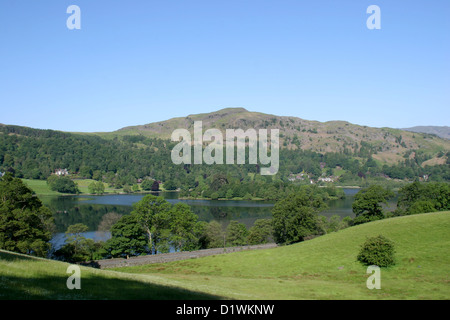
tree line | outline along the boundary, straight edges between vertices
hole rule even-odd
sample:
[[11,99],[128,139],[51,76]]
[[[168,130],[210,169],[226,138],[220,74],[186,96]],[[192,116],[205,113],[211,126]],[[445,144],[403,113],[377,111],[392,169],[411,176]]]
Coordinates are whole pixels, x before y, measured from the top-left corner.
[[[138,179],[157,181],[162,181],[168,190],[182,189],[187,193],[198,192],[198,185],[202,183],[201,177],[205,180],[219,174],[224,174],[240,181],[248,181],[250,177],[259,176],[260,166],[247,164],[243,165],[174,165],[169,154],[176,143],[168,140],[147,137],[140,135],[116,137],[108,139],[99,136],[68,133],[58,131],[34,129],[17,126],[0,126],[0,172],[13,171],[16,177],[47,180],[55,169],[62,168],[66,169],[78,178],[86,178],[104,182],[115,188],[135,185]],[[329,176],[334,174],[337,167],[344,172],[340,177],[339,182],[360,184],[364,180],[380,177],[415,180],[426,175],[429,181],[450,181],[449,153],[441,152],[440,157],[447,157],[446,164],[422,167],[422,162],[428,159],[428,155],[418,150],[410,150],[416,155],[413,159],[406,154],[403,162],[391,166],[378,164],[372,157],[377,150],[364,143],[357,153],[345,152],[330,152],[322,154],[308,150],[280,148],[280,168],[275,180],[288,181],[290,175],[305,172],[313,179],[325,175]],[[245,197],[240,192],[236,191],[237,197]]]
[[[217,221],[201,222],[186,203],[169,204],[164,198],[151,195],[147,195],[133,205],[131,213],[123,215],[110,215],[103,228],[111,231],[111,238],[105,242],[95,242],[81,235],[89,228],[81,224],[70,225],[67,229],[67,243],[53,254],[56,258],[71,261],[76,261],[163,253],[171,251],[188,251],[206,248],[275,242],[280,245],[296,243],[331,232],[355,225],[394,216],[450,210],[450,184],[437,182],[427,183],[414,182],[400,189],[396,209],[392,211],[387,211],[384,204],[395,195],[392,191],[380,185],[373,185],[360,190],[356,195],[352,206],[355,217],[341,219],[336,216],[330,218],[322,217],[319,213],[327,207],[326,202],[329,197],[327,190],[316,186],[302,186],[276,202],[272,210],[272,219],[257,219],[250,229],[237,221],[231,221],[225,231]],[[51,212],[19,178],[7,173],[0,180],[0,249],[40,256],[47,256],[51,250],[50,240],[54,231],[54,219]]]

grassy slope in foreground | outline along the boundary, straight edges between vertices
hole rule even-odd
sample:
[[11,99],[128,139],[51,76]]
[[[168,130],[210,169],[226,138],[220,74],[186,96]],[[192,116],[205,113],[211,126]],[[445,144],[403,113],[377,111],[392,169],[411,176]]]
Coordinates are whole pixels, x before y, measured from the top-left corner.
[[[271,249],[235,253],[169,263],[116,269],[123,272],[163,276],[167,279],[174,280],[185,287],[230,298],[245,299],[450,299],[450,252],[450,211],[386,219],[353,227],[298,244]],[[375,236],[381,233],[395,242],[397,262],[395,266],[381,270],[381,290],[369,290],[366,286],[366,267],[356,261],[360,246],[368,236]]]
[[81,267],[81,290],[69,290],[66,285],[66,281],[71,274],[66,273],[69,264],[57,261],[31,257],[6,251],[0,250],[0,299],[11,299],[15,300],[30,299],[48,299],[57,300],[90,299],[94,300],[105,299],[131,299],[136,300],[145,299],[218,299],[210,295],[186,290],[175,286],[169,281],[156,276],[152,277],[138,275],[124,274],[112,271]]

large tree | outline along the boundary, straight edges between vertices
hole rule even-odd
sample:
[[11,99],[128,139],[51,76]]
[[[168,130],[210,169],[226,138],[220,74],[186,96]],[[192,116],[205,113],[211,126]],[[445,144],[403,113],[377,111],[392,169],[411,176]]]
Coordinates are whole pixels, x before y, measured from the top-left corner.
[[290,194],[283,199],[277,202],[272,210],[273,218],[274,239],[276,243],[289,244],[303,241],[306,237],[323,233],[320,226],[321,225],[317,214],[326,207],[323,199],[323,195],[318,192],[316,188],[305,186],[297,192]]
[[246,245],[247,241],[248,231],[244,223],[239,223],[238,221],[232,220],[227,227],[226,232],[226,241],[228,245],[233,246],[237,246]]
[[144,254],[150,252],[147,246],[148,242],[146,235],[146,231],[138,221],[136,215],[124,215],[115,223],[111,229],[111,238],[106,243],[102,251],[104,256],[109,257],[123,257],[134,256]]
[[359,224],[375,220],[384,219],[384,210],[382,204],[387,205],[387,201],[393,197],[394,197],[394,193],[390,190],[386,189],[379,185],[373,185],[369,187],[362,189],[355,195],[355,199],[352,205],[352,209],[356,216],[354,220],[354,224]]
[[50,189],[61,193],[68,193],[73,194],[80,193],[78,186],[74,181],[69,178],[70,177],[64,176],[60,177],[55,175],[51,175],[47,180]]
[[273,227],[271,219],[257,219],[249,230],[248,239],[248,243],[251,245],[262,244],[267,243],[272,239],[273,235]]
[[46,207],[42,203],[24,183],[18,178],[14,178],[11,174],[7,173],[0,180],[0,248],[11,251],[40,256],[46,256],[50,246],[49,241],[52,235],[51,230],[53,226],[53,220],[51,211]]
[[198,236],[196,233],[197,228],[196,227],[198,216],[192,212],[190,207],[186,204],[182,203],[176,203],[172,208],[170,212],[170,224],[171,242],[174,249],[182,251],[187,250],[193,250],[198,248]]
[[136,220],[146,232],[148,240],[148,247],[157,251],[158,242],[166,238],[167,232],[164,231],[168,229],[168,216],[171,206],[164,198],[151,195],[147,195],[138,202],[133,205],[133,210],[130,214],[136,217]]
[[60,249],[55,252],[55,256],[64,260],[68,262],[77,262],[86,261],[90,260],[95,259],[95,252],[101,247],[101,243],[97,243],[93,240],[87,238],[82,234],[88,231],[88,226],[78,223],[68,227],[65,233],[66,237],[65,243]]
[[396,212],[397,215],[403,215],[449,210],[450,208],[450,184],[446,183],[430,182],[432,183],[421,183],[417,181],[404,187],[399,190],[399,195]]

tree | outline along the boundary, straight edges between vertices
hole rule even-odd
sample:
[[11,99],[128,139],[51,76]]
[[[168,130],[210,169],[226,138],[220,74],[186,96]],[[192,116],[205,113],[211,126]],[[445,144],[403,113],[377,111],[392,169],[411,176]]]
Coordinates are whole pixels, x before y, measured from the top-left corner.
[[145,179],[141,184],[140,186],[142,190],[149,191],[152,189],[153,181],[154,180]]
[[91,179],[93,175],[93,173],[90,167],[88,166],[81,166],[79,170],[79,175],[84,178],[87,179]]
[[352,209],[356,216],[354,220],[354,224],[359,224],[367,222],[384,218],[384,214],[382,204],[387,204],[387,201],[393,197],[394,193],[390,190],[386,189],[379,185],[373,185],[371,186],[360,190],[355,196],[355,200],[352,205]]
[[46,256],[50,246],[49,242],[52,236],[53,219],[51,211],[46,207],[42,203],[24,183],[18,178],[14,178],[10,173],[6,173],[0,180],[0,248],[11,251],[44,257]]
[[197,249],[198,245],[198,237],[195,231],[195,226],[197,222],[198,216],[192,212],[190,207],[186,204],[182,203],[176,203],[170,211],[170,221],[171,241],[172,245],[176,251],[179,250],[179,251],[192,250]]
[[217,221],[213,220],[206,225],[204,229],[204,238],[205,248],[216,248],[223,247],[224,245],[224,236],[221,224]]
[[103,215],[101,220],[98,226],[98,231],[110,231],[111,227],[123,216],[115,212],[109,212],[104,215]]
[[417,181],[409,185],[405,186],[399,190],[399,195],[396,212],[397,215],[404,215],[447,210],[450,210],[450,184],[446,183],[430,182],[432,183],[421,183]]
[[165,181],[164,185],[164,189],[167,190],[176,190],[177,188],[177,186],[175,182],[173,181],[175,180],[168,180],[166,181]]
[[134,256],[144,254],[149,252],[149,248],[147,246],[148,242],[146,232],[141,223],[139,223],[137,215],[124,215],[111,227],[111,238],[107,240],[102,250],[104,257],[123,257]]
[[218,200],[219,199],[219,195],[218,192],[213,192],[211,195],[211,199],[214,200]]
[[226,243],[230,246],[237,246],[246,245],[247,241],[248,231],[244,223],[239,223],[238,221],[232,220],[227,227],[226,232]]
[[80,192],[78,188],[77,184],[68,177],[64,176],[59,177],[55,175],[51,175],[47,180],[48,185],[51,190],[63,193],[75,194]]
[[392,241],[381,235],[369,238],[368,238],[364,244],[362,245],[359,253],[356,259],[366,265],[375,265],[379,267],[387,267],[395,264],[395,260],[394,253],[395,253],[394,244]]
[[277,202],[272,210],[273,218],[274,237],[276,243],[289,244],[303,241],[309,236],[323,233],[318,216],[318,212],[326,208],[326,206],[321,195],[316,192],[316,188],[305,186],[297,192],[290,194],[283,199]]
[[147,234],[148,246],[150,249],[156,247],[157,243],[161,238],[161,233],[163,229],[167,229],[167,215],[171,209],[171,205],[163,198],[152,195],[147,195],[138,202],[133,204],[133,210],[130,214],[134,216],[138,222]]
[[88,189],[90,193],[97,194],[103,194],[105,190],[105,189],[104,185],[102,181],[93,181],[93,182],[89,184]]
[[249,230],[248,238],[248,242],[250,245],[263,244],[268,243],[271,239],[273,236],[273,230],[272,221],[269,219],[257,219]]
[[66,235],[66,242],[60,249],[55,252],[55,256],[61,258],[66,261],[71,262],[78,262],[92,260],[94,256],[95,251],[99,250],[99,245],[97,245],[92,239],[88,239],[82,234],[88,230],[88,226],[78,223],[68,227],[65,233]]
[[151,188],[151,191],[159,191],[159,182],[155,180],[155,182],[154,180]]

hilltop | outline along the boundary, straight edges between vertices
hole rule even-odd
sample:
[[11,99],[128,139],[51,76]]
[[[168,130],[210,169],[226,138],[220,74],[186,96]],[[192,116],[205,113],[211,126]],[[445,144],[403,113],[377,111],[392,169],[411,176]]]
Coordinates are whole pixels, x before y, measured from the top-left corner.
[[428,164],[442,164],[446,162],[446,157],[438,157],[439,153],[450,151],[450,141],[431,134],[413,132],[390,128],[376,128],[358,125],[343,121],[335,121],[323,122],[306,120],[297,117],[281,116],[249,111],[243,108],[227,108],[215,112],[189,115],[185,117],[178,117],[163,121],[134,126],[126,127],[107,134],[107,136],[140,135],[165,139],[170,139],[172,132],[176,129],[183,128],[193,132],[194,121],[202,121],[203,129],[217,128],[223,131],[229,128],[239,128],[245,130],[250,128],[259,129],[280,129],[280,144],[283,148],[309,150],[321,153],[334,152],[352,153],[359,150],[364,149],[373,154],[373,158],[383,163],[394,164],[406,157],[415,158],[415,149],[426,155],[427,160],[435,159]]
[[242,129],[278,129],[280,138],[280,168],[278,178],[285,181],[302,172],[310,174],[316,179],[324,175],[331,179],[339,179],[340,183],[358,185],[362,182],[361,178],[396,179],[447,181],[450,177],[449,164],[450,140],[440,138],[433,134],[418,133],[389,128],[375,128],[358,125],[343,121],[322,122],[305,120],[297,117],[280,116],[248,111],[242,108],[227,108],[215,112],[191,115],[143,125],[123,128],[113,132],[77,133],[37,129],[11,125],[0,125],[0,171],[15,170],[18,178],[46,180],[57,168],[66,168],[74,178],[101,180],[116,189],[120,189],[125,185],[131,186],[147,178],[169,184],[174,191],[177,187],[198,188],[199,193],[204,191],[197,180],[201,175],[209,184],[216,173],[225,172],[241,180],[250,179],[260,169],[254,165],[237,166],[209,166],[178,166],[171,161],[171,151],[177,143],[169,141],[173,131],[181,128],[193,131],[194,121],[202,121],[203,131],[214,127],[224,132],[227,128]]

